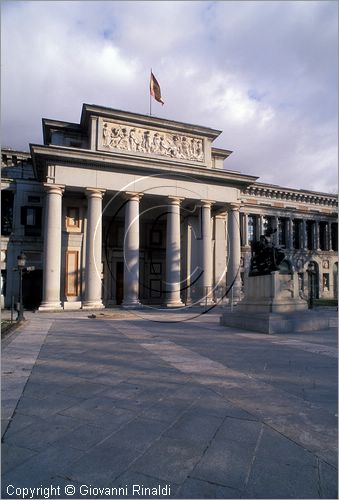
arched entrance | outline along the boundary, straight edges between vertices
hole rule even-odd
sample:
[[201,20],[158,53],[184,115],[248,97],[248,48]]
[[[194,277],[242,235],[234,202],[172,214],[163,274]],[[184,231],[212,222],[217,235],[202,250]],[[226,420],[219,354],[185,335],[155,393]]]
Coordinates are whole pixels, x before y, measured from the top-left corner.
[[308,265],[308,267],[313,266],[313,272],[307,272],[308,278],[308,288],[309,294],[312,289],[313,300],[314,299],[318,299],[319,297],[319,266],[317,262],[315,261],[310,261]]
[[335,262],[333,266],[333,297],[337,299],[338,297],[338,262]]

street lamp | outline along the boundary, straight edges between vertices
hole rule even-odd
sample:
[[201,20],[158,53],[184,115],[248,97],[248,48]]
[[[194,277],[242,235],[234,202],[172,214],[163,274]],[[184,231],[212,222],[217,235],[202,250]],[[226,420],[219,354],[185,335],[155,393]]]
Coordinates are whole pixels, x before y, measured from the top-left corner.
[[314,291],[314,277],[316,273],[315,265],[314,262],[310,262],[308,265],[307,272],[308,272],[309,280],[309,309],[313,309]]
[[17,262],[19,273],[20,273],[19,278],[19,308],[18,312],[17,321],[21,321],[25,320],[25,318],[23,312],[23,292],[22,288],[23,282],[23,272],[26,266],[26,256],[22,251],[21,253],[17,258]]

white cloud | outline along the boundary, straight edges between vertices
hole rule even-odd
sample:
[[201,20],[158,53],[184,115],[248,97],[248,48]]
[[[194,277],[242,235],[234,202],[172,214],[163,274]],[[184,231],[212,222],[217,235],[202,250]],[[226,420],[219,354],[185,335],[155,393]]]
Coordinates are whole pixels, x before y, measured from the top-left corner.
[[288,186],[333,191],[337,173],[337,26],[337,3],[329,1],[300,2],[296,1],[188,2],[121,1],[93,2],[14,2],[3,2],[2,14],[2,142],[7,145],[27,150],[29,142],[42,142],[41,117],[79,121],[82,103],[86,102],[147,114],[149,104],[148,83],[150,66],[160,82],[166,104],[163,108],[155,102],[152,111],[165,118],[199,124],[223,130],[215,145],[234,150],[224,167],[260,176],[260,180]]

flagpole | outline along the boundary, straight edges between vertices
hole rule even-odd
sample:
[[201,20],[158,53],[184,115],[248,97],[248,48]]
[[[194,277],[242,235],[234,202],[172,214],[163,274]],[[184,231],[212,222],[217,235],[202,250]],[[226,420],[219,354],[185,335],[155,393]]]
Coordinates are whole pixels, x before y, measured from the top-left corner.
[[[151,110],[151,100],[152,96],[151,95],[151,91],[149,91],[149,98],[150,112],[150,116],[152,115]],[[150,81],[151,83],[152,73],[152,67],[151,69],[150,77]]]

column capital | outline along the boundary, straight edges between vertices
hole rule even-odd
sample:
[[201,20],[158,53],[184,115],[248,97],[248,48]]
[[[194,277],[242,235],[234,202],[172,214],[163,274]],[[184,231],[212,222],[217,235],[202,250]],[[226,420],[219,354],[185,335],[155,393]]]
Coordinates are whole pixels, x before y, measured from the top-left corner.
[[106,190],[102,189],[94,188],[86,188],[85,191],[87,197],[92,198],[99,198],[101,199]]
[[63,185],[56,184],[44,183],[43,185],[44,189],[46,192],[55,194],[62,195],[65,189],[65,186]]
[[169,195],[168,197],[167,195],[167,199],[171,205],[180,205],[181,203],[185,198],[183,197],[181,197]]
[[214,216],[215,219],[220,219],[225,220],[225,219],[227,212],[224,212],[216,214]]
[[200,199],[200,204],[202,207],[209,208],[214,204],[215,204],[215,201],[210,200],[206,200],[202,199],[201,201]]
[[135,192],[131,192],[127,191],[123,193],[125,199],[129,200],[133,200],[138,201],[143,197],[143,193]]
[[239,203],[238,203],[233,202],[228,204],[228,209],[232,211],[240,211],[241,204]]

